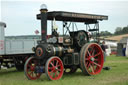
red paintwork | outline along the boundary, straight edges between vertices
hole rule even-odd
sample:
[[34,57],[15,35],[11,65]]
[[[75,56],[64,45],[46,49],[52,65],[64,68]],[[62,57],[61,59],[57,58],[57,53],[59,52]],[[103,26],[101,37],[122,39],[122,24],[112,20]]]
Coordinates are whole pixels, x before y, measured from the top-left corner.
[[29,61],[27,64],[27,76],[28,76],[30,80],[35,80],[39,78],[40,78],[41,73],[40,75],[40,73],[35,73],[34,71],[37,64],[37,60],[33,58],[30,60]]
[[45,32],[45,30],[42,30],[42,34],[46,33]]
[[92,44],[86,49],[88,49],[85,55],[85,65],[87,70],[90,75],[95,75],[100,73],[102,69],[104,60],[103,57],[102,49],[96,44]]
[[114,51],[109,54],[111,55],[116,55],[118,53]]
[[[43,49],[40,47],[38,47],[36,51],[37,56],[42,56],[43,54]],[[40,53],[37,52],[40,51]]]
[[61,60],[59,58],[55,57],[56,58],[53,58],[49,61],[48,66],[48,76],[49,76],[51,80],[56,80],[60,79],[63,75],[63,71],[64,69],[63,64]]

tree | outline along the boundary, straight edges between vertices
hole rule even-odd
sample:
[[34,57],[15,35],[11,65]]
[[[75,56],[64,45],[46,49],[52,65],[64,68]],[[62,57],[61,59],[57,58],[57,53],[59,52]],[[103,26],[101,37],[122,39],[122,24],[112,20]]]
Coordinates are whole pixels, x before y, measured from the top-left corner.
[[128,32],[128,25],[127,27],[123,27],[122,32],[123,34],[127,34]]
[[115,33],[113,34],[117,35],[122,34],[122,27],[118,27],[115,29]]
[[122,28],[121,27],[117,27],[115,30],[115,34],[114,32],[115,35],[126,34],[128,33],[128,26]]
[[107,31],[101,31],[100,34],[100,36],[108,36],[112,35],[112,33]]

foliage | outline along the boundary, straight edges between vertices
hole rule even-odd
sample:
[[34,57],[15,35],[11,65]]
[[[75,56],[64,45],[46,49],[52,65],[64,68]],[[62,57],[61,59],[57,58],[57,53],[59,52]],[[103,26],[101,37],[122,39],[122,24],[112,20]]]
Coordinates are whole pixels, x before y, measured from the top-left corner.
[[122,28],[121,27],[117,27],[115,30],[115,33],[113,34],[118,34],[116,35],[121,34]]
[[100,34],[100,36],[108,36],[112,35],[112,33],[107,31],[101,31]]
[[114,34],[117,35],[123,34],[127,34],[128,32],[128,26],[122,28],[121,27],[117,27]]
[[128,34],[128,26],[124,26],[126,27],[118,27],[116,28],[114,33],[112,33],[108,31],[102,31],[99,33],[101,37],[102,36],[108,36],[117,35]]
[[84,76],[80,69],[76,72],[77,73],[66,75],[65,73],[62,78],[62,79],[54,81],[49,81],[45,75],[45,74],[42,75],[40,79],[34,81],[28,80],[27,79],[24,74],[24,72],[17,72],[15,68],[10,69],[6,70],[0,70],[0,85],[128,85],[128,58],[124,57],[109,56],[108,58],[107,56],[107,60],[104,65],[105,66],[110,66],[111,69],[109,70],[101,70],[103,71],[99,74],[94,76]]

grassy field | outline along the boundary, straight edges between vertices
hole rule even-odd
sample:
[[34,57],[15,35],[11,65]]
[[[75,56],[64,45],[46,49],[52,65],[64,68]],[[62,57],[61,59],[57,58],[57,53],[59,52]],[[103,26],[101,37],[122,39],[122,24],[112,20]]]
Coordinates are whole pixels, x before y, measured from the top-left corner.
[[70,75],[63,75],[62,79],[54,81],[49,81],[45,75],[45,74],[42,75],[40,79],[34,81],[28,80],[27,79],[24,74],[24,72],[17,72],[15,68],[10,69],[6,70],[0,70],[0,85],[128,85],[128,58],[122,57],[109,56],[108,58],[107,56],[107,60],[104,65],[105,66],[109,66],[112,68],[109,70],[102,70],[102,71],[99,75],[91,76],[86,76],[82,74],[81,70],[79,70],[75,73]]

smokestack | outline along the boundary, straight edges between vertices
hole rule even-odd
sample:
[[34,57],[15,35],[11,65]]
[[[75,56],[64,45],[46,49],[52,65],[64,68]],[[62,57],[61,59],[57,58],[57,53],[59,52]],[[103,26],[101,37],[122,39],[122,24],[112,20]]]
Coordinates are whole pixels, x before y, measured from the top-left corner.
[[43,5],[42,3],[40,11],[41,13],[41,38],[44,44],[45,43],[47,42],[46,38],[47,40],[47,10],[48,12],[47,7],[44,3]]

